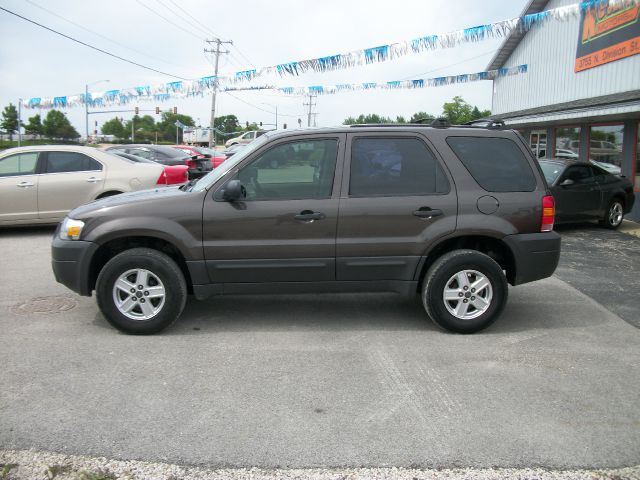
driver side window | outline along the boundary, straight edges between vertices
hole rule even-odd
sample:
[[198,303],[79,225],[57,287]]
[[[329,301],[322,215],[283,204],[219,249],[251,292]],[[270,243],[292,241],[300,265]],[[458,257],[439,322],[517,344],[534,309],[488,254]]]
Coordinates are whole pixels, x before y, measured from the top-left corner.
[[589,166],[580,165],[582,166],[573,166],[568,168],[563,177],[562,181],[569,179],[573,181],[575,185],[584,184],[588,184],[594,182],[594,178],[592,174]]
[[338,143],[336,139],[315,139],[311,140],[284,143],[270,149],[240,171],[237,177],[246,190],[246,200],[283,200],[325,198],[331,196],[337,157]]

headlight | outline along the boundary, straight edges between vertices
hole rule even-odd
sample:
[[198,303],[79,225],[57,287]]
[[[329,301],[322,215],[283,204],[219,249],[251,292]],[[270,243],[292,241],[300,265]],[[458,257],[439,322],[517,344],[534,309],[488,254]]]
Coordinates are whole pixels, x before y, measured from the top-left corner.
[[68,218],[65,218],[62,224],[59,235],[61,239],[66,240],[78,240],[80,237],[83,228],[85,224],[81,221]]

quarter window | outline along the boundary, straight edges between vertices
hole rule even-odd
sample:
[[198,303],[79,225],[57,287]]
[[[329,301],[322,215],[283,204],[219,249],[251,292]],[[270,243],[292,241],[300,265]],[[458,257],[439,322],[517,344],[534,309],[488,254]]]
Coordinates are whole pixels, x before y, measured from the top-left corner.
[[27,153],[22,153],[8,156],[0,160],[0,176],[9,176],[26,175],[35,173],[37,163],[38,153],[36,152],[29,152]]
[[47,159],[46,173],[62,173],[88,171],[98,171],[102,170],[102,164],[83,154],[75,152],[48,152]]
[[291,142],[279,145],[269,150],[239,172],[238,178],[247,191],[246,200],[274,200],[324,198],[331,196],[337,157],[338,142],[334,139],[320,139],[314,140]]
[[478,137],[448,137],[447,142],[457,156],[479,185],[484,189],[491,192],[508,192],[533,191],[536,185],[536,181],[528,161],[521,150],[512,140],[504,138]]
[[576,184],[588,184],[594,182],[594,178],[592,174],[591,168],[588,166],[573,166],[568,168],[561,179],[561,182],[568,179],[573,181]]
[[353,196],[361,196],[422,195],[444,193],[449,192],[449,184],[443,171],[435,157],[423,142],[416,138],[357,138],[352,141],[351,156],[351,168],[349,194]]

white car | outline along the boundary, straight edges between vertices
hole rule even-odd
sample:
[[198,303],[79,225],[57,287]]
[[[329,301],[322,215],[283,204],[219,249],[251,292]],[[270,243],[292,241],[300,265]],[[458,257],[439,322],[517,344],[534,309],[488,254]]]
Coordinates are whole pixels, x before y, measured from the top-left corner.
[[13,148],[0,153],[0,226],[27,224],[54,224],[63,219],[67,212],[81,205],[103,197],[131,191],[153,188],[159,183],[164,184],[162,165],[151,163],[135,163],[130,160],[89,147],[57,145]]
[[229,147],[236,144],[244,145],[249,143],[255,139],[267,132],[265,131],[259,130],[257,131],[249,131],[239,136],[231,138],[225,142],[225,147]]

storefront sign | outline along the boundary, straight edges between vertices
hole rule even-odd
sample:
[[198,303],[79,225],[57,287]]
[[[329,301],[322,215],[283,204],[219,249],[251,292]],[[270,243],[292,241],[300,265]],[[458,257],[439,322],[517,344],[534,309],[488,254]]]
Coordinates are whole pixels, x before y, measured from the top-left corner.
[[640,53],[640,4],[634,0],[613,2],[603,1],[582,9],[575,65],[575,72],[579,72]]

